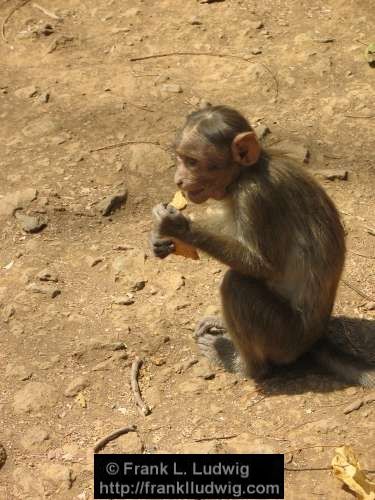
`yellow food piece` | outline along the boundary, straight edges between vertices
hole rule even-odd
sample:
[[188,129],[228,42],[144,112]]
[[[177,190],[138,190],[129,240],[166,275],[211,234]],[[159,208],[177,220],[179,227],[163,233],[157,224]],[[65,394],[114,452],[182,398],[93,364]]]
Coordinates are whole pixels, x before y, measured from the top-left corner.
[[[174,253],[194,260],[198,260],[199,256],[197,251],[194,247],[183,242],[177,239],[173,238],[173,241],[175,245],[175,249]],[[182,192],[178,191],[174,196],[170,204],[179,210],[183,210],[187,205],[187,201]]]

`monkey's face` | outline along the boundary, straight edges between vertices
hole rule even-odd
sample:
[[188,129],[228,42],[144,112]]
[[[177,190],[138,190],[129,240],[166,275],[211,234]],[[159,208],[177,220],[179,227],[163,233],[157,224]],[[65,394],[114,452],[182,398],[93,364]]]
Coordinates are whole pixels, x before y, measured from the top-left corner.
[[194,203],[199,204],[205,202],[210,198],[220,200],[226,197],[228,187],[239,175],[239,167],[231,160],[231,154],[215,154],[211,151],[209,155],[207,151],[187,151],[178,147],[177,154],[177,161],[175,177],[175,182],[180,189],[185,192],[188,199]]

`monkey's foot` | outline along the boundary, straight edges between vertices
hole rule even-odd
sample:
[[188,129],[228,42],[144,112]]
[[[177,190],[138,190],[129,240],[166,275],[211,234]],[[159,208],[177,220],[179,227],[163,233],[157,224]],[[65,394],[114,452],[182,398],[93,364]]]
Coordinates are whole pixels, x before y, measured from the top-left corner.
[[207,334],[216,335],[223,335],[227,333],[226,327],[224,325],[221,319],[215,316],[207,316],[203,318],[198,322],[194,335],[194,337],[197,339],[202,336]]
[[195,337],[197,341],[198,347],[203,355],[209,359],[223,366],[227,370],[232,372],[236,370],[238,356],[232,341],[228,337],[226,334],[226,329],[220,319],[215,317],[206,317],[200,321],[195,332]]

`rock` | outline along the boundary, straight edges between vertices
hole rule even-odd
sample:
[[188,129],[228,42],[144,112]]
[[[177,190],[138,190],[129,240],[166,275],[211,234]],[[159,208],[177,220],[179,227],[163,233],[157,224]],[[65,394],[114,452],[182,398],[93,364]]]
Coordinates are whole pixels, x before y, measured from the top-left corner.
[[126,296],[121,296],[113,299],[113,303],[119,305],[130,305],[134,304],[135,301],[134,298],[133,298]]
[[13,408],[16,413],[25,413],[34,412],[53,407],[57,401],[57,393],[53,386],[46,383],[36,382],[29,382],[21,389],[17,391],[14,397]]
[[29,450],[37,447],[50,438],[49,433],[44,429],[40,427],[33,427],[26,431],[23,435],[20,441],[22,446],[27,450]]
[[261,438],[257,438],[253,435],[248,433],[242,433],[234,438],[227,441],[226,446],[228,453],[239,454],[271,454],[276,453],[276,449],[270,444],[271,440]]
[[324,179],[333,181],[336,180],[347,180],[348,178],[348,171],[339,169],[334,169],[330,170],[326,169],[328,170],[319,170],[313,171],[313,174]]
[[375,310],[375,302],[371,301],[371,302],[366,303],[364,307],[367,311],[371,311]]
[[30,216],[16,212],[16,217],[21,226],[22,230],[28,233],[35,233],[39,232],[47,226],[47,224],[38,216]]
[[128,196],[128,191],[125,189],[115,194],[108,196],[98,203],[97,207],[103,216],[108,216],[125,204]]
[[299,163],[308,163],[310,158],[310,152],[305,146],[288,141],[284,141],[278,144],[277,149],[285,153],[285,155]]
[[32,121],[22,129],[22,133],[27,137],[35,138],[38,137],[45,137],[49,135],[53,132],[58,128],[56,124],[51,119],[46,116]]
[[141,280],[137,282],[132,286],[130,287],[130,291],[133,292],[135,292],[140,291],[144,289],[147,282],[148,281],[142,280]]
[[5,371],[5,377],[13,379],[23,381],[30,379],[32,376],[32,370],[22,365],[14,364],[9,363]]
[[0,442],[0,470],[3,467],[6,461],[7,457],[6,451],[3,445]]
[[265,125],[261,123],[258,123],[257,125],[253,127],[257,137],[259,140],[263,140],[270,132],[270,129]]
[[43,284],[29,283],[31,284],[27,285],[26,290],[36,293],[44,294],[49,296],[50,298],[54,298],[61,294],[61,290],[58,288],[52,285]]
[[6,323],[8,323],[12,317],[14,317],[16,312],[15,308],[12,304],[8,304],[3,308],[1,312],[1,316],[2,320]]
[[26,87],[16,90],[14,94],[18,97],[27,99],[28,98],[35,97],[38,93],[38,91],[36,87],[32,85],[27,87]]
[[255,49],[252,49],[251,53],[254,55],[258,55],[262,53],[262,49],[258,48],[253,48]]
[[39,467],[40,473],[46,480],[50,482],[53,486],[65,489],[69,489],[71,488],[75,478],[71,469],[64,465],[56,463],[48,464],[41,464]]
[[46,268],[39,272],[36,277],[41,281],[46,282],[52,282],[57,283],[58,281],[58,277],[55,273],[50,270]]
[[191,26],[192,25],[194,25],[198,26],[203,24],[197,17],[193,17],[190,21]]
[[103,261],[103,258],[101,257],[94,257],[88,256],[87,258],[86,256],[86,261],[90,267],[95,267],[95,266]]
[[180,85],[176,84],[164,84],[160,86],[160,90],[164,92],[171,93],[182,93],[183,91],[182,87]]
[[206,380],[211,380],[215,378],[215,374],[211,367],[211,366],[208,360],[204,358],[201,358],[197,364],[195,364],[192,370],[193,375],[199,378],[202,378]]
[[179,449],[179,453],[184,454],[214,454],[218,453],[217,444],[213,441],[206,442],[198,442],[188,443],[181,445]]
[[119,437],[116,441],[116,453],[133,454],[141,454],[144,450],[144,446],[141,440],[136,432],[130,432]]
[[46,498],[45,492],[42,479],[37,475],[35,474],[35,470],[31,470],[21,466],[19,466],[14,469],[12,476],[13,478],[14,490],[14,494],[13,498],[34,499],[42,499]]
[[90,382],[87,377],[85,377],[81,376],[71,382],[67,388],[64,392],[65,397],[73,397],[75,396],[84,389],[90,385]]
[[27,208],[31,202],[37,198],[37,190],[33,188],[29,188],[5,195],[4,197],[0,199],[0,216],[3,215],[7,216],[9,215],[13,215],[16,210],[21,209]]
[[48,92],[44,92],[42,93],[41,93],[37,100],[40,104],[45,104],[49,102],[50,97],[50,93]]

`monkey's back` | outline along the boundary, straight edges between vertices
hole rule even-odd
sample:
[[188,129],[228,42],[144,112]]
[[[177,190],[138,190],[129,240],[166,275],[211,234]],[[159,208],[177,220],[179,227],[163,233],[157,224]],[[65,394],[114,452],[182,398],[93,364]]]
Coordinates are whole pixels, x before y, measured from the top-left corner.
[[249,168],[240,178],[237,193],[233,196],[235,217],[239,222],[238,227],[248,227],[247,233],[238,235],[254,249],[275,272],[276,278],[267,281],[268,286],[290,302],[291,306],[301,314],[306,324],[312,326],[321,322],[322,318],[327,319],[331,313],[338,284],[345,260],[345,242],[344,231],[337,211],[333,203],[320,185],[303,169],[284,157],[276,155],[268,157],[266,155],[254,169]]

